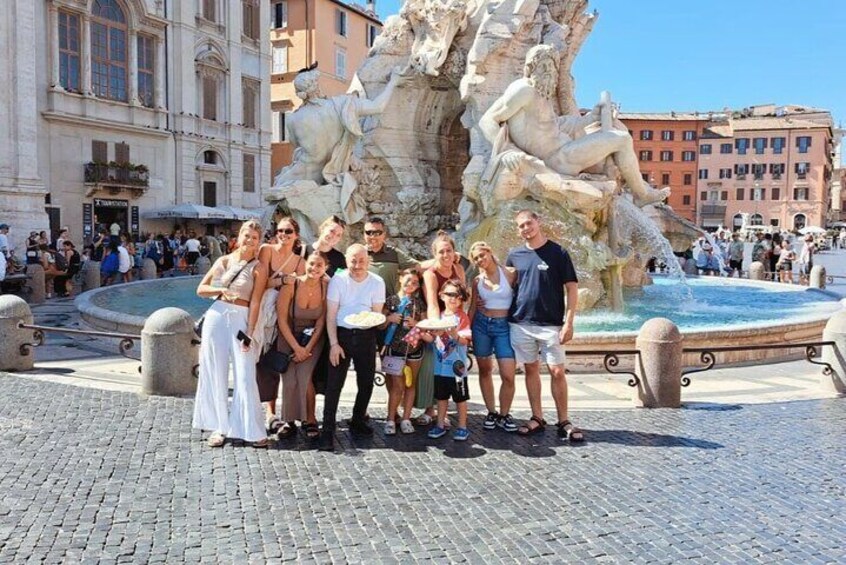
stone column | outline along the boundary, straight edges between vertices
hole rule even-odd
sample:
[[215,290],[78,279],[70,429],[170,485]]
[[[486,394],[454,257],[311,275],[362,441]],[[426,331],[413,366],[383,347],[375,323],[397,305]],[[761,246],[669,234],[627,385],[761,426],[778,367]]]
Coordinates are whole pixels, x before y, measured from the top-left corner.
[[137,32],[131,29],[128,34],[129,48],[128,89],[128,102],[133,105],[140,105],[140,101],[138,97],[138,63],[137,40]]
[[636,365],[636,372],[640,381],[634,400],[636,405],[648,408],[680,408],[680,397],[683,339],[676,325],[666,318],[653,318],[643,324],[636,339],[636,347],[640,352],[639,359]]
[[168,307],[156,311],[148,317],[141,332],[142,394],[147,395],[182,396],[195,394],[198,379],[194,378],[193,369],[198,362],[199,347],[192,343],[196,337],[193,318],[186,312],[178,308]]
[[822,346],[822,361],[830,364],[834,372],[830,375],[822,374],[820,380],[821,389],[834,395],[841,395],[846,394],[846,311],[841,311],[836,313],[828,320],[823,332],[823,341],[835,341],[834,346]]
[[827,274],[824,266],[818,264],[812,266],[809,278],[809,285],[811,288],[824,289],[826,288],[826,280]]
[[33,317],[29,305],[21,298],[15,295],[0,295],[0,333],[3,337],[0,341],[0,371],[21,371],[32,370],[34,363],[34,355],[30,348],[20,349],[23,345],[33,343],[33,331],[18,328],[18,323],[33,324]]
[[82,43],[80,55],[81,59],[81,88],[83,95],[87,96],[93,94],[92,88],[91,51],[90,16],[87,12],[83,15],[82,22]]
[[26,273],[30,278],[26,285],[30,292],[28,299],[31,304],[43,304],[46,299],[46,290],[45,273],[43,267],[39,264],[31,264],[26,266]]
[[58,31],[58,11],[55,5],[51,3],[48,4],[49,20],[49,27],[47,34],[50,50],[51,87],[55,89],[62,89],[60,74],[59,40]]
[[142,263],[141,276],[141,280],[151,280],[157,278],[157,271],[156,264],[153,260],[149,258],[145,258]]
[[99,261],[89,260],[85,264],[83,271],[83,291],[87,291],[101,287],[101,275],[100,270],[101,264]]
[[749,280],[766,280],[766,267],[762,262],[756,261],[751,264],[749,271]]

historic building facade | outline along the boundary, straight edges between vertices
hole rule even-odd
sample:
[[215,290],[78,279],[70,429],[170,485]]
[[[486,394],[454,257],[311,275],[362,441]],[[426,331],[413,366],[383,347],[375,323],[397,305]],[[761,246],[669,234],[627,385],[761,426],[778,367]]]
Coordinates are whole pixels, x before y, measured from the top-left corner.
[[[0,90],[0,118],[13,117],[12,146],[0,149],[0,218],[8,218],[20,241],[31,229],[70,227],[72,239],[80,242],[99,225],[116,222],[137,235],[147,229],[166,229],[167,222],[145,218],[150,211],[175,204],[192,203],[256,208],[262,205],[262,189],[270,186],[271,116],[265,111],[270,97],[270,48],[265,39],[270,20],[269,3],[256,0],[7,0],[0,9],[0,43],[4,56],[0,62],[0,80],[17,88]],[[11,161],[17,167],[2,166]]]
[[699,140],[699,160],[697,176],[699,205],[697,223],[706,228],[722,225],[732,228],[740,227],[746,214],[750,224],[790,230],[812,225],[824,227],[831,219],[831,194],[834,165],[834,144],[831,114],[827,111],[793,106],[777,107],[770,105],[747,108],[725,119],[710,123]]
[[320,73],[319,86],[324,95],[332,96],[346,92],[356,71],[365,58],[383,27],[375,12],[375,4],[371,2],[365,7],[336,0],[271,0],[270,40],[272,57],[271,81],[272,165],[273,177],[292,160],[293,146],[286,138],[285,117],[302,104],[295,92],[293,80],[299,70],[316,64]]
[[630,131],[644,180],[657,187],[671,187],[671,192],[668,203],[676,213],[694,222],[696,217],[696,180],[698,139],[703,127],[708,121],[708,114],[668,112],[670,113],[622,113],[620,118]]

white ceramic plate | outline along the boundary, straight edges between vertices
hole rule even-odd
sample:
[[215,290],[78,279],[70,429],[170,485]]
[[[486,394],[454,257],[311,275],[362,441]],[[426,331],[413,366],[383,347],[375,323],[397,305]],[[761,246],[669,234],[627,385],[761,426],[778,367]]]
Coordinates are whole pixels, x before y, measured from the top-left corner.
[[349,315],[344,318],[344,323],[357,329],[368,329],[383,324],[386,320],[385,314],[369,311],[364,311],[356,314]]
[[458,323],[458,318],[453,316],[445,319],[425,319],[418,322],[417,327],[422,330],[439,331],[445,331],[457,327]]

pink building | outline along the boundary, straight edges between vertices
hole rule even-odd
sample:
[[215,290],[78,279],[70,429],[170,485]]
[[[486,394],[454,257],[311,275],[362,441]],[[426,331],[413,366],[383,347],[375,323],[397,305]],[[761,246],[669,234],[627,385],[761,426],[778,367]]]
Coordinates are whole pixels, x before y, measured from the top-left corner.
[[833,167],[832,120],[829,112],[789,107],[762,106],[734,113],[731,118],[709,124],[699,139],[697,224],[707,228],[722,225],[733,229],[741,227],[743,214],[749,214],[749,223],[791,230],[809,226],[825,226],[828,218]]

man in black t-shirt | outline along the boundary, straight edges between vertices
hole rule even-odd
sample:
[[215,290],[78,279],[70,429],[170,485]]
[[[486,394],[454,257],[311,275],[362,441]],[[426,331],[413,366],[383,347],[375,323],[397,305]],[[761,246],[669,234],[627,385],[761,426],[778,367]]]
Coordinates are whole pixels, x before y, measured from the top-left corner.
[[543,431],[545,424],[541,403],[541,383],[539,371],[540,353],[547,365],[551,376],[551,392],[556,405],[558,435],[573,441],[582,441],[585,435],[568,420],[568,395],[564,363],[565,359],[564,344],[572,339],[574,318],[578,297],[578,279],[569,254],[560,245],[547,239],[540,230],[540,219],[534,211],[522,210],[516,216],[517,228],[525,244],[510,251],[505,264],[515,269],[518,276],[514,299],[509,314],[511,343],[516,355],[516,362],[524,364],[527,392],[532,411],[532,418],[517,430],[520,435],[529,435]]

